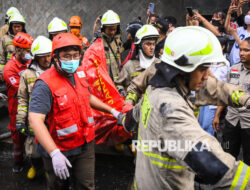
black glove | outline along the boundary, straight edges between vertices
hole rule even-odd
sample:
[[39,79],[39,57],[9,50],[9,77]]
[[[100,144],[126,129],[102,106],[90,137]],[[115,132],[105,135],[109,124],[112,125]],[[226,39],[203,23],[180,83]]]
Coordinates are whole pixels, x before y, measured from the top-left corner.
[[119,92],[121,96],[126,97],[127,95],[126,91],[123,89],[119,89],[118,92]]
[[123,126],[124,122],[123,124],[124,117],[125,119],[126,114],[123,114],[120,112],[117,119],[117,124],[121,126]]
[[29,132],[28,129],[24,123],[16,123],[16,130],[22,134],[26,136],[29,136]]

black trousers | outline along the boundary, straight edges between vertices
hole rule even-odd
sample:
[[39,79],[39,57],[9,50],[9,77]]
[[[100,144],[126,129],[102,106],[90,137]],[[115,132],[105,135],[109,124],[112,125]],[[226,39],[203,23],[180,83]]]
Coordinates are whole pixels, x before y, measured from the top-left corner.
[[234,126],[226,120],[225,121],[225,126],[222,132],[223,132],[223,137],[222,135],[223,141],[223,147],[224,151],[229,153],[237,159],[239,155],[241,146],[242,146],[243,154],[243,161],[248,165],[250,165],[250,129],[242,129],[240,125],[240,121],[236,126]]
[[71,156],[67,157],[70,162],[72,166],[72,168],[68,168],[70,172],[70,178],[66,180],[60,180],[60,178],[56,176],[54,172],[51,158],[47,158],[43,157],[43,160],[45,172],[47,183],[47,188],[50,190],[64,190],[69,189],[70,185],[71,189],[78,190],[94,190],[95,188],[94,178],[95,164],[95,145],[94,141],[93,141],[83,146],[81,154],[75,156]]

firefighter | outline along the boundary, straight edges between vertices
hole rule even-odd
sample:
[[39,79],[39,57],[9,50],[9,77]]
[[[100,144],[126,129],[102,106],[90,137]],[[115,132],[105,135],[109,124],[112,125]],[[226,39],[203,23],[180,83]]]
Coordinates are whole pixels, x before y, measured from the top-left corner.
[[28,171],[27,177],[32,180],[36,176],[37,170],[41,168],[40,154],[36,150],[36,145],[34,135],[28,123],[28,112],[29,102],[34,83],[37,78],[46,70],[50,67],[51,63],[52,41],[47,38],[43,36],[38,36],[34,41],[31,47],[31,51],[33,58],[30,65],[28,67],[22,74],[21,77],[17,95],[18,101],[18,105],[16,119],[16,129],[21,133],[27,136],[25,143],[25,147],[26,153],[31,162],[31,167]]
[[205,105],[210,104],[217,105],[250,106],[250,96],[245,93],[239,86],[235,86],[221,82],[214,78],[208,76],[209,67],[212,63],[217,65],[226,61],[222,53],[220,44],[218,40],[211,32],[204,28],[191,26],[192,27],[180,27],[174,30],[168,37],[165,42],[163,54],[161,58],[162,62],[156,66],[156,72],[151,80],[143,98],[132,110],[128,112],[126,117],[119,116],[119,122],[123,124],[127,131],[133,131],[139,122],[138,134],[135,178],[133,188],[138,190],[143,189],[194,189],[194,178],[196,174],[200,181],[207,184],[211,184],[215,189],[249,189],[250,167],[241,161],[236,161],[234,157],[229,154],[224,152],[217,139],[206,132],[202,129],[194,115],[193,110],[195,106],[188,98],[191,90],[196,91],[197,96],[195,101],[196,105]]
[[74,35],[70,33],[61,33],[54,37],[52,45],[52,61],[54,66],[49,69],[41,75],[35,83],[32,93],[29,108],[29,121],[31,126],[38,141],[38,149],[42,156],[49,189],[63,189],[67,185],[68,181],[72,181],[76,189],[94,189],[94,165],[95,161],[94,144],[95,133],[93,128],[94,122],[91,107],[104,112],[110,113],[117,118],[120,112],[105,104],[93,95],[90,94],[89,88],[83,68],[79,66],[81,58],[81,41]]
[[104,45],[106,60],[106,62],[108,70],[110,76],[113,81],[117,79],[121,68],[121,54],[123,50],[123,45],[121,40],[120,23],[120,19],[118,15],[118,14],[111,10],[108,10],[108,11],[104,13],[101,19],[101,25],[102,37]]
[[19,10],[18,9],[14,7],[10,7],[7,11],[5,17],[5,23],[0,29],[0,39],[8,32],[9,28],[9,23],[8,23],[11,16],[13,16],[15,14],[20,14]]
[[10,122],[8,127],[11,132],[11,137],[13,141],[14,145],[14,163],[13,172],[17,173],[18,172],[22,171],[23,167],[23,152],[25,136],[19,132],[16,128],[16,117],[18,100],[17,99],[17,94],[21,75],[23,71],[27,68],[27,64],[30,63],[31,57],[30,53],[33,40],[31,36],[27,34],[22,32],[18,32],[13,40],[13,45],[15,48],[15,53],[10,60],[6,65],[4,69],[4,78],[7,88],[8,102],[9,118]]
[[57,17],[54,17],[51,21],[48,26],[48,32],[50,41],[51,40],[53,40],[54,36],[58,35],[56,34],[67,32],[68,30],[67,24],[61,19]]
[[70,31],[73,34],[77,36],[82,43],[83,49],[84,52],[89,46],[89,43],[87,38],[81,35],[80,33],[82,26],[82,21],[80,17],[78,16],[72,16],[70,19],[69,23]]
[[160,60],[155,58],[155,47],[159,34],[157,30],[154,26],[150,25],[144,25],[144,26],[140,28],[137,32],[135,36],[135,40],[136,48],[135,52],[131,60],[128,61],[119,74],[118,79],[114,81],[121,95],[126,97],[126,93],[125,90],[129,85],[132,79],[136,77],[144,70],[156,62],[160,62],[158,61]]
[[9,28],[8,33],[3,36],[0,43],[0,80],[3,80],[3,72],[5,64],[10,60],[12,55],[15,51],[14,51],[15,49],[12,42],[14,37],[18,32],[22,32],[26,33],[25,26],[25,20],[23,16],[17,13],[16,13],[9,18]]

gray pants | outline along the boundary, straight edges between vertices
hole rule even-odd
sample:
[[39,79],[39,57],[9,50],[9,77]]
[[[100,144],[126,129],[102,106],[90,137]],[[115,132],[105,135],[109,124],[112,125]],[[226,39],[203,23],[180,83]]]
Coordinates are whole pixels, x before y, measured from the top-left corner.
[[60,178],[56,176],[54,172],[51,158],[47,158],[43,157],[43,160],[45,171],[47,183],[47,189],[52,190],[60,190],[69,189],[69,186],[70,187],[75,190],[93,190],[95,189],[94,178],[95,162],[95,158],[94,141],[91,142],[83,146],[81,154],[75,156],[71,156],[67,157],[69,160],[72,166],[69,171],[70,171],[70,178],[66,180],[60,180]]

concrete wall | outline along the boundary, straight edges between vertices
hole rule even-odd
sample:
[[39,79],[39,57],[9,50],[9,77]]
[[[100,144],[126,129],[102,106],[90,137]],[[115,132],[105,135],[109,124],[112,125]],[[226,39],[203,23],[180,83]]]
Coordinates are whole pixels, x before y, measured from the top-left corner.
[[185,15],[186,13],[185,6],[190,6],[200,9],[202,14],[211,14],[215,9],[221,10],[221,7],[227,8],[230,0],[156,0],[0,0],[0,23],[4,22],[3,18],[8,8],[12,6],[17,7],[26,19],[27,25],[26,30],[27,28],[28,33],[35,37],[42,34],[47,36],[47,27],[52,18],[56,16],[63,19],[64,21],[68,23],[69,18],[74,15],[79,15],[83,21],[83,34],[89,39],[91,39],[92,28],[95,20],[98,15],[102,15],[106,10],[111,9],[118,13],[120,15],[122,31],[125,33],[126,24],[133,20],[136,16],[141,16],[145,22],[146,16],[146,10],[149,2],[154,2],[156,5],[156,10],[160,16],[172,15],[175,16],[180,24],[184,24]]

